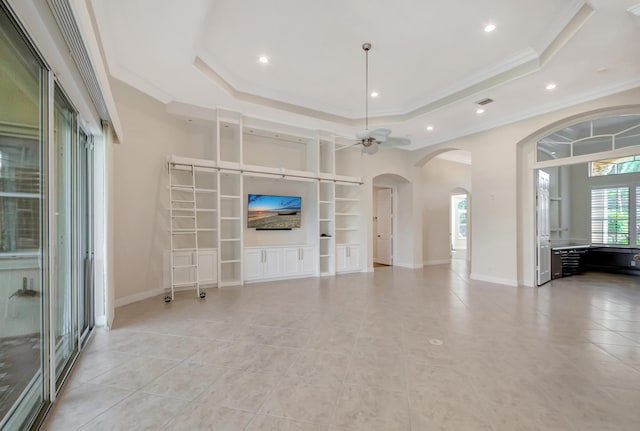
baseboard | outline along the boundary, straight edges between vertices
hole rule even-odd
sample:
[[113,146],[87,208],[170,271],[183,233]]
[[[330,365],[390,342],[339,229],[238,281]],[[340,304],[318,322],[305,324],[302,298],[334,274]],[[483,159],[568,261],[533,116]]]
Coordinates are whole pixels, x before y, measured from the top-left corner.
[[518,281],[513,279],[508,279],[499,277],[487,276],[479,274],[471,273],[470,275],[470,279],[480,281],[516,287],[518,286]]
[[115,300],[115,308],[116,308],[156,296],[162,295],[166,290],[162,288],[156,288],[158,289],[153,289],[122,297]]
[[430,260],[424,261],[424,265],[426,266],[439,265],[452,263],[450,258],[448,259]]
[[106,325],[106,315],[101,315],[99,316],[95,316],[95,326],[101,327],[105,327]]
[[421,269],[425,266],[422,264],[403,263],[397,262],[399,263],[394,263],[393,267],[394,266],[412,269]]
[[364,269],[363,268],[362,272],[374,272],[374,267],[368,267]]

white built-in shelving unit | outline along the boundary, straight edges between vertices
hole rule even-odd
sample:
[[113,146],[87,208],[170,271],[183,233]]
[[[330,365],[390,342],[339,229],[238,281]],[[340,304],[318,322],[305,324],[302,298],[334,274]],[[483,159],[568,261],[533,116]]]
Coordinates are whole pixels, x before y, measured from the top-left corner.
[[[169,171],[194,172],[191,183],[185,178],[183,193],[187,196],[179,202],[172,202],[170,214],[176,229],[172,234],[172,251],[176,237],[186,241],[188,229],[193,242],[184,242],[184,252],[192,253],[190,262],[195,262],[191,277],[184,275],[190,270],[186,264],[180,269],[172,262],[172,279],[183,278],[192,283],[172,287],[182,287],[212,285],[227,286],[262,280],[326,275],[361,270],[360,254],[360,178],[335,175],[335,137],[330,133],[275,123],[245,116],[237,112],[217,109],[209,121],[200,119],[203,129],[211,131],[212,159],[196,159],[172,155],[168,157]],[[301,227],[290,231],[258,231],[247,228],[247,194],[302,195]],[[173,215],[176,205],[185,217]],[[172,261],[176,260],[176,253],[172,252]],[[172,195],[178,189],[172,186]]]
[[360,241],[361,235],[360,228],[361,224],[360,209],[360,187],[350,184],[336,184],[335,189],[335,220],[336,242],[336,272],[348,272],[360,270],[360,249],[361,245]]

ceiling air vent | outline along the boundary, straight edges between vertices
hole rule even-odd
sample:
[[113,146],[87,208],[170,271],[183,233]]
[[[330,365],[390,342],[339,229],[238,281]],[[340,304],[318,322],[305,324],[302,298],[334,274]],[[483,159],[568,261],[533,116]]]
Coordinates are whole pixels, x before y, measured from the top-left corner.
[[494,100],[490,98],[486,98],[476,102],[477,105],[483,106],[491,103],[495,101]]

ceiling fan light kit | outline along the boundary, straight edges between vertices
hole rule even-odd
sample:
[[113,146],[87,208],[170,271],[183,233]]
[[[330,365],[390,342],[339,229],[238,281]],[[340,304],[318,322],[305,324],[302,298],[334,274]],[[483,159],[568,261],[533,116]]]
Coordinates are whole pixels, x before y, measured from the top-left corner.
[[389,137],[391,130],[384,128],[369,130],[368,123],[369,83],[369,76],[368,55],[372,47],[371,43],[363,43],[362,48],[365,53],[365,130],[360,131],[355,135],[358,141],[355,145],[362,145],[362,154],[372,155],[378,152],[380,146],[391,147],[403,145],[410,145],[410,140],[406,138],[395,138]]

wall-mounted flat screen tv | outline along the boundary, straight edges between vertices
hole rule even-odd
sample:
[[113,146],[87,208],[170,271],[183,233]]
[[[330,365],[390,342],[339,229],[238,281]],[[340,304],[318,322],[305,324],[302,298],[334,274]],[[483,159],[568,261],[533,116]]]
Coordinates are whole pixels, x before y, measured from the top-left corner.
[[248,204],[247,227],[262,230],[288,230],[294,228],[300,228],[301,224],[301,196],[295,196],[264,195],[258,194],[248,194]]

